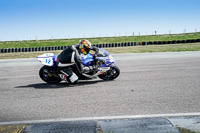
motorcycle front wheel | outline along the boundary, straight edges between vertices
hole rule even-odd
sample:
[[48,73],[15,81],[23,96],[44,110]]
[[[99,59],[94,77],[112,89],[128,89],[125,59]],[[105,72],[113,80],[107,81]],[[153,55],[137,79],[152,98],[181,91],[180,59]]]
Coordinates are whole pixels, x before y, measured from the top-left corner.
[[98,75],[99,78],[105,80],[112,80],[116,79],[119,75],[120,73],[120,69],[115,65],[116,66],[112,66],[109,68],[111,69],[106,72],[100,75]]
[[60,83],[61,81],[61,79],[57,77],[56,77],[52,74],[55,73],[55,68],[47,66],[44,66],[40,69],[39,74],[40,78],[44,81],[48,83]]

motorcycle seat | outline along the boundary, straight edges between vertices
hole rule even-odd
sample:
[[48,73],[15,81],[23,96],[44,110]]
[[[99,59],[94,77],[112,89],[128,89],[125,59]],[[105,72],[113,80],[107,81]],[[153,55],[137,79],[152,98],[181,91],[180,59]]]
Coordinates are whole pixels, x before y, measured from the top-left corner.
[[60,62],[56,65],[59,67],[66,67],[74,65],[76,63],[62,63]]

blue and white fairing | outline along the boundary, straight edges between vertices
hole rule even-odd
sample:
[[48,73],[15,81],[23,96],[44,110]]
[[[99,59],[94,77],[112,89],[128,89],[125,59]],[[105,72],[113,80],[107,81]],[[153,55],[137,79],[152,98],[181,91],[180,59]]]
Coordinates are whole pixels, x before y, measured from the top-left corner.
[[[38,56],[37,57],[38,60],[44,65],[49,66],[56,67],[56,65],[57,55],[53,53],[45,53],[45,54]],[[100,48],[99,49],[99,53],[98,51],[96,59],[103,60],[105,61],[105,64],[102,64],[101,67],[110,67],[113,63],[114,65],[114,59],[107,51]],[[90,52],[89,54],[82,56],[82,62],[85,66],[89,66],[93,65],[94,59],[93,60],[93,56]]]
[[57,55],[53,53],[45,53],[45,54],[38,56],[37,57],[38,60],[44,65],[49,66],[56,67],[56,65]]
[[[114,62],[114,59],[107,51],[100,48],[99,47],[99,51],[97,55],[96,59],[103,60],[105,61],[105,64],[102,64],[101,67],[107,67],[111,66]],[[88,54],[84,56],[82,56],[82,61],[85,66],[89,66],[93,64],[94,58],[93,60],[93,55],[89,53],[90,54]]]

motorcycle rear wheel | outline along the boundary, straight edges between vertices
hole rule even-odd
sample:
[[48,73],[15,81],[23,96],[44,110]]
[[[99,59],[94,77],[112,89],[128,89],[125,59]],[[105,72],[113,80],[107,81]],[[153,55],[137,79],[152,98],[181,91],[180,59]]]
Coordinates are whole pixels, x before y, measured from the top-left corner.
[[50,75],[43,71],[47,70],[49,73],[52,73],[56,70],[52,67],[44,66],[40,69],[39,74],[40,78],[44,81],[51,84],[56,83],[60,83],[61,81],[61,79],[52,75]]
[[107,81],[116,79],[118,77],[120,73],[120,69],[115,65],[116,66],[111,66],[110,69],[111,70],[109,70],[103,74],[97,76],[101,79],[106,80],[107,80]]

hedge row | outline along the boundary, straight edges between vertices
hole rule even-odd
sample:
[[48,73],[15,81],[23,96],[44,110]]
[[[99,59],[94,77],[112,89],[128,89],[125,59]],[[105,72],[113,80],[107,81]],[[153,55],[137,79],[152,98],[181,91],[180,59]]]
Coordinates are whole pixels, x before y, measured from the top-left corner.
[[[188,43],[193,43],[200,42],[200,39],[194,39],[190,40],[185,40],[169,41],[162,41],[146,42],[130,42],[118,43],[102,44],[94,44],[94,46],[101,48],[118,47],[134,46],[141,45],[156,45],[171,44]],[[27,52],[44,51],[49,51],[62,50],[68,47],[69,46],[51,46],[47,47],[42,47],[26,48],[14,48],[0,49],[0,53],[5,53],[22,52]]]

